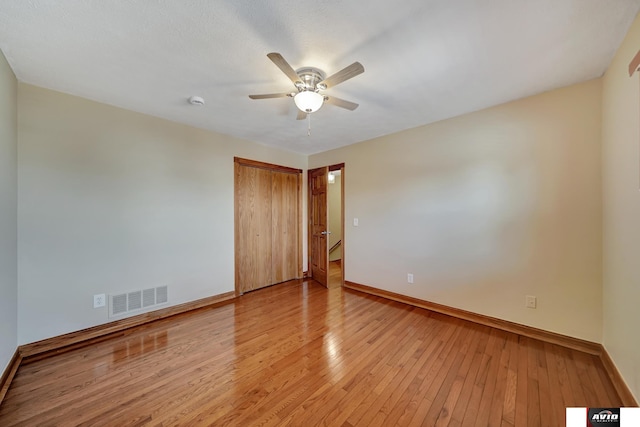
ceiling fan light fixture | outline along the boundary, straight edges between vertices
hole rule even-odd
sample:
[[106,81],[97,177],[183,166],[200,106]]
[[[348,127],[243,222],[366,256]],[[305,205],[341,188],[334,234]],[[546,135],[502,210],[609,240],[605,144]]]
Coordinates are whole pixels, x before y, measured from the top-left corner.
[[324,101],[324,97],[318,93],[313,91],[306,90],[298,93],[294,96],[294,101],[297,107],[302,111],[306,113],[312,113],[318,110],[322,107]]

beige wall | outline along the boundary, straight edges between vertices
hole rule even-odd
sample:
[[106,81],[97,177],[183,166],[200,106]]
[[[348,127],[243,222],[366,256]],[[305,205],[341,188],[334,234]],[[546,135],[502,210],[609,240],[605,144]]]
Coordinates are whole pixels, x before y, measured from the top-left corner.
[[[346,280],[371,286],[596,342],[602,338],[601,247],[601,157],[600,153],[601,115],[601,80],[595,80],[440,122],[309,157],[309,168],[345,162]],[[525,295],[538,296],[538,309],[525,309]],[[407,284],[407,273],[414,273],[415,284]],[[359,227],[352,226],[354,217],[359,218]]]
[[26,343],[107,322],[107,308],[93,309],[92,296],[98,293],[110,294],[168,284],[171,305],[232,291],[234,287],[234,228],[233,157],[237,156],[304,169],[308,166],[306,157],[44,89],[20,83],[18,90],[18,176],[19,286],[18,307],[19,344]]
[[628,65],[640,48],[640,17],[637,17],[603,79],[603,204],[604,258],[603,291],[604,313],[604,344],[637,399],[640,400],[640,336],[638,332],[640,325],[640,151],[640,74],[636,72],[631,78],[628,73]]
[[[331,233],[329,237],[329,249],[336,243],[341,240],[342,236],[341,200],[342,196],[341,189],[341,175],[335,175],[335,184],[328,184],[328,204],[329,230]],[[329,256],[330,261],[341,259],[342,247],[337,247]]]
[[16,350],[17,340],[17,162],[17,81],[1,50],[0,52],[0,373],[2,373]]

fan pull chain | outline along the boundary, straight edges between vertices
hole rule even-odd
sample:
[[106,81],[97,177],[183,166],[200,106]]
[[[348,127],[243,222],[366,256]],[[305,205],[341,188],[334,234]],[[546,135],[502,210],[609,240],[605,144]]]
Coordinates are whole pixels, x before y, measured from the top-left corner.
[[307,114],[308,122],[308,137],[312,136],[311,135],[311,119],[310,121],[311,116],[308,112]]

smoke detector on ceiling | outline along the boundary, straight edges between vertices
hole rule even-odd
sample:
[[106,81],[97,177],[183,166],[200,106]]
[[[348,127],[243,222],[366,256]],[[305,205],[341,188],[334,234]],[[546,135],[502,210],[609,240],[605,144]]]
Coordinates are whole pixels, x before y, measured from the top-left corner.
[[205,103],[204,99],[202,97],[198,96],[191,96],[188,100],[190,104],[198,106],[203,106]]

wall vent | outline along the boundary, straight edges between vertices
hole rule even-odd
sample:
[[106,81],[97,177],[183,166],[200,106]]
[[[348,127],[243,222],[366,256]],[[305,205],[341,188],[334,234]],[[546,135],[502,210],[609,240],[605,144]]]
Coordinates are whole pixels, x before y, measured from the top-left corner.
[[142,291],[142,304],[144,308],[152,306],[156,304],[156,292],[155,288],[150,288],[152,289],[146,289]]
[[136,292],[132,292],[128,293],[127,297],[128,307],[128,311],[130,311],[137,310],[142,308],[142,292],[140,291],[134,291]]
[[149,311],[156,306],[168,303],[168,286],[161,286],[159,287],[132,291],[109,296],[109,317],[114,317],[140,311]]
[[168,288],[167,286],[164,286],[155,288],[156,290],[156,304],[163,304],[168,302]]
[[117,315],[122,314],[127,312],[127,294],[117,295],[111,296],[111,301],[110,305],[111,311],[111,315]]

